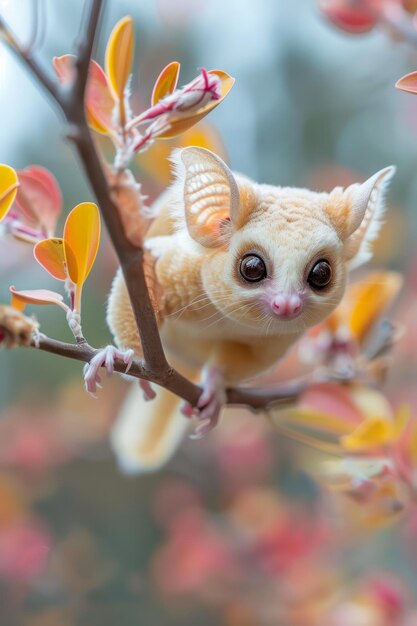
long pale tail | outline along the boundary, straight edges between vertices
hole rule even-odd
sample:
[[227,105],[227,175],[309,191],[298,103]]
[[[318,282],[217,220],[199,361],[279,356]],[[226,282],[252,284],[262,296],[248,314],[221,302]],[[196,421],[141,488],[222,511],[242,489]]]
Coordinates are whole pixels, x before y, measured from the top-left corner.
[[[120,411],[119,415],[110,435],[111,444],[116,456],[120,469],[127,473],[138,473],[155,471],[164,465],[175,452],[183,438],[189,423],[180,411],[181,399],[165,389],[158,387],[156,399],[146,402],[139,387],[135,382],[129,391]],[[193,380],[198,379],[198,374],[194,373]]]

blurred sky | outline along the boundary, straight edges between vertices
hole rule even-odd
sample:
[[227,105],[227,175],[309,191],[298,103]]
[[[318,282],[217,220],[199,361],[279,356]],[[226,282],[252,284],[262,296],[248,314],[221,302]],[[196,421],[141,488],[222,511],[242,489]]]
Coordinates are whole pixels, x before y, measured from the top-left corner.
[[[357,168],[367,174],[388,162],[399,160],[401,150],[414,150],[417,122],[412,130],[399,114],[417,105],[393,89],[393,84],[402,73],[417,64],[417,57],[406,45],[389,42],[384,34],[378,32],[360,37],[347,36],[324,22],[312,0],[178,0],[173,11],[172,0],[143,0],[138,3],[109,1],[104,20],[99,57],[107,35],[115,21],[128,11],[135,17],[138,30],[134,84],[146,99],[152,81],[163,65],[175,58],[183,62],[185,70],[180,79],[185,82],[191,78],[197,67],[221,67],[236,77],[236,85],[227,100],[210,118],[222,132],[234,167],[265,180],[287,184],[302,184],[304,171],[326,160]],[[24,157],[21,144],[38,146],[38,156],[47,160],[46,148],[54,146],[61,133],[56,116],[52,114],[44,96],[22,68],[1,48],[1,82],[0,117],[2,124],[0,159],[19,163]],[[40,13],[45,33],[40,52],[45,65],[49,69],[50,57],[70,51],[78,30],[84,2],[73,1],[39,0]],[[27,41],[33,22],[30,0],[1,0],[2,11],[19,35]],[[69,158],[65,149],[59,160]]]

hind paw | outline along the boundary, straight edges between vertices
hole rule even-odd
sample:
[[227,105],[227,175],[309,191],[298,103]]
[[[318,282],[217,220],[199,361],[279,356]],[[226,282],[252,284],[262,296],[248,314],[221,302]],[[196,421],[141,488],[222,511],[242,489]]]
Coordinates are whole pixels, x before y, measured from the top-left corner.
[[196,405],[196,409],[186,403],[182,408],[182,412],[187,418],[196,415],[198,421],[201,422],[190,436],[193,439],[199,439],[203,437],[214,428],[216,427],[219,422],[221,411],[226,399],[223,383],[223,377],[220,368],[216,367],[209,367],[204,371],[202,380],[203,391]]

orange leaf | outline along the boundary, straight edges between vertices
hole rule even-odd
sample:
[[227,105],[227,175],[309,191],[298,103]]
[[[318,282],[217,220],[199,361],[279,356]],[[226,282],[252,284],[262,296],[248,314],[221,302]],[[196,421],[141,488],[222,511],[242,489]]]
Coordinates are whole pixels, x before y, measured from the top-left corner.
[[404,91],[415,94],[417,93],[417,72],[413,72],[404,76],[398,80],[395,86],[397,88]]
[[221,98],[209,101],[206,105],[196,111],[192,112],[188,115],[182,114],[175,118],[175,113],[169,120],[170,128],[165,132],[158,136],[157,139],[165,139],[173,137],[186,131],[197,123],[222,102],[231,89],[235,81],[235,79],[226,73],[220,70],[210,70],[207,74],[215,75],[220,78],[220,84]]
[[124,96],[124,92],[131,70],[133,60],[134,44],[134,38],[133,21],[130,16],[126,16],[119,21],[115,26],[112,31],[107,44],[105,58],[105,66],[107,75],[114,94],[119,100],[123,100]]
[[[115,101],[109,85],[107,77],[100,65],[93,60],[90,61],[85,103],[86,105],[86,114],[90,127],[102,134],[107,134],[113,130],[113,112],[115,105]],[[53,64],[55,70],[61,83],[66,84],[72,80],[75,74],[74,67],[75,56],[69,54],[59,57],[54,57]]]
[[6,216],[16,196],[18,187],[18,178],[15,170],[9,166],[4,164],[0,164],[0,221]]
[[64,228],[64,251],[67,268],[67,273],[70,279],[77,287],[76,298],[76,309],[79,310],[82,287],[90,272],[97,254],[100,238],[100,217],[98,207],[93,203],[87,201],[76,206],[70,213],[67,218]]
[[34,247],[34,255],[39,264],[50,274],[55,278],[59,280],[65,281],[67,277],[65,266],[64,243],[63,238],[50,238],[38,242]]
[[405,404],[400,406],[396,413],[395,412],[392,428],[392,435],[393,441],[397,441],[401,436],[404,432],[409,421],[410,417],[410,407]]
[[140,168],[155,180],[162,187],[166,187],[170,182],[172,178],[172,173],[169,158],[174,147],[180,147],[195,146],[205,148],[215,153],[227,162],[228,159],[225,148],[218,131],[209,122],[203,121],[185,132],[179,137],[174,140],[168,141],[154,142],[148,150],[138,154],[138,161]]
[[12,295],[11,302],[11,306],[19,310],[23,310],[26,304],[41,305],[49,305],[54,304],[68,311],[69,309],[63,301],[63,297],[61,294],[48,290],[38,289],[40,290],[31,290],[17,291],[13,285],[9,289]]
[[340,442],[344,449],[353,452],[359,452],[376,448],[386,444],[391,440],[391,425],[386,419],[379,416],[372,416],[367,418],[351,433],[341,438]]
[[350,290],[350,295],[354,303],[350,315],[349,326],[352,334],[360,344],[365,341],[369,333],[385,311],[392,303],[401,288],[403,280],[400,274],[393,272],[374,272],[363,281],[353,285]]
[[161,99],[170,94],[174,91],[177,85],[180,68],[180,64],[176,61],[173,61],[162,70],[155,83],[152,94],[151,102],[153,106]]
[[115,102],[107,77],[100,65],[94,61],[90,61],[89,74],[86,93],[86,111],[88,120],[90,127],[102,134],[107,134],[114,130],[113,117]]

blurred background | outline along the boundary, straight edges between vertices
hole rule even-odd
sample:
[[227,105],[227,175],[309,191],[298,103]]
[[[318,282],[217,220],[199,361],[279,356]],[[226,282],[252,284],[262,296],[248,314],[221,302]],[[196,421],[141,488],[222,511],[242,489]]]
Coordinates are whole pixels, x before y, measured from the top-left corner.
[[[118,470],[106,438],[128,384],[115,377],[106,381],[96,400],[84,393],[81,364],[32,350],[0,351],[0,625],[5,626],[175,626],[316,626],[388,626],[417,624],[417,513],[412,507],[395,523],[364,527],[353,514],[347,519],[316,478],[314,470],[321,461],[309,448],[280,436],[261,415],[254,416],[235,408],[219,428],[200,442],[186,441],[168,467],[154,475],[127,477]],[[417,68],[417,50],[378,29],[357,38],[341,32],[324,19],[313,0],[141,0],[108,1],[95,58],[102,63],[106,40],[115,22],[127,13],[135,17],[137,38],[133,82],[135,111],[148,106],[153,83],[162,68],[173,59],[182,62],[181,85],[195,77],[197,68],[222,68],[237,79],[229,96],[195,132],[202,132],[234,168],[261,182],[308,187],[320,191],[362,180],[389,164],[398,168],[389,196],[390,211],[372,265],[400,270],[407,280],[394,316],[405,325],[405,334],[396,351],[388,382],[390,399],[415,405],[417,260],[415,256],[417,185],[417,98],[393,89],[399,77]],[[93,198],[69,144],[58,111],[25,70],[2,45],[0,49],[0,161],[19,169],[36,163],[52,170],[64,194],[65,213],[79,202]],[[36,53],[49,71],[51,57],[72,51],[86,1],[40,0]],[[106,299],[117,263],[105,234],[97,261],[85,289],[83,329],[92,346],[106,345],[111,339],[105,323]],[[9,302],[8,287],[56,289],[56,284],[33,260],[30,246],[3,238],[0,245],[0,302]],[[173,144],[159,143],[135,161],[133,168],[151,201],[169,183],[166,159]],[[36,19],[33,0],[0,0],[0,11],[22,41],[30,40]],[[71,340],[60,310],[47,307],[35,312],[49,336]],[[281,368],[289,378],[294,370],[292,360]]]

